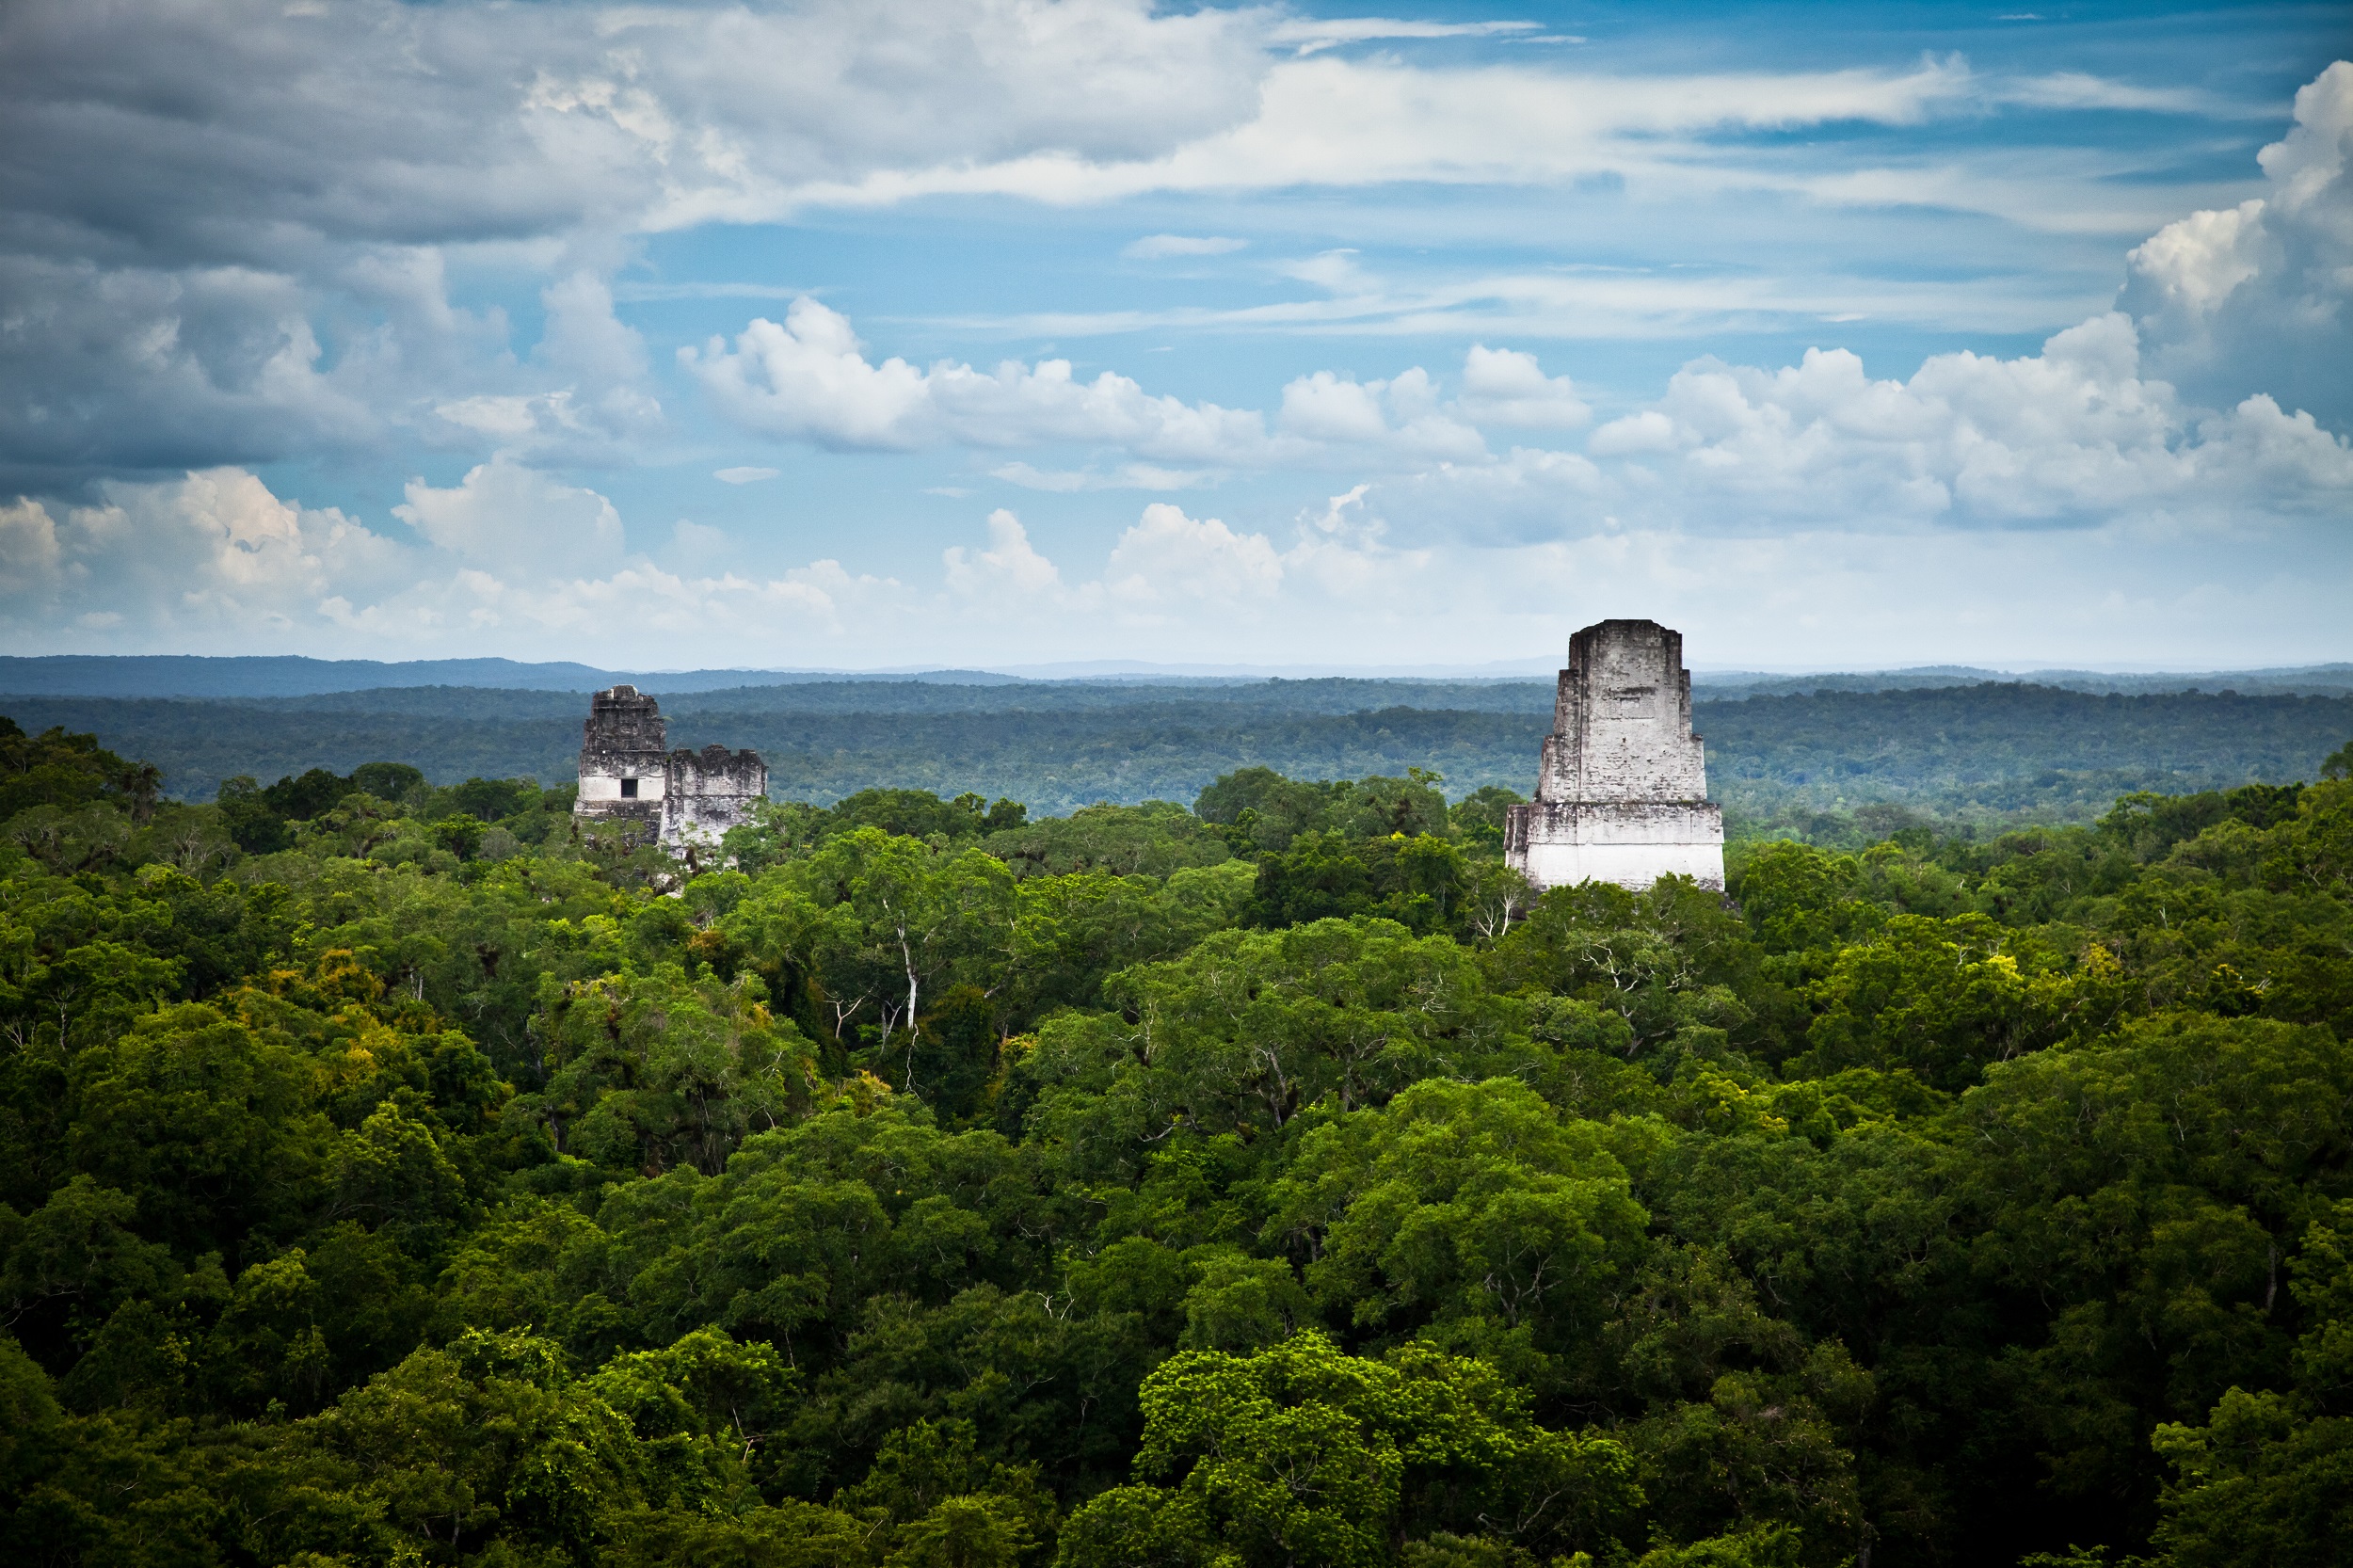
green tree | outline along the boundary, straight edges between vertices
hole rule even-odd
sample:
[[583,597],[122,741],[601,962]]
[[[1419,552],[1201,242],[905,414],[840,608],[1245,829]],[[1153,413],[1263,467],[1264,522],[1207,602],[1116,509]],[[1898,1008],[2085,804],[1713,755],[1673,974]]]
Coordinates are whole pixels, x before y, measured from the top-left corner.
[[1384,1107],[1358,1112],[1309,1128],[1290,1167],[1272,1187],[1267,1235],[1309,1258],[1306,1281],[1328,1313],[1382,1335],[1415,1335],[1496,1361],[1524,1384],[1559,1385],[1546,1364],[1598,1328],[1614,1289],[1639,1260],[1647,1213],[1632,1199],[1627,1174],[1589,1124],[1563,1121],[1538,1095],[1513,1079],[1473,1084],[1436,1080],[1414,1084]]
[[1641,1500],[1630,1455],[1611,1439],[1549,1432],[1531,1423],[1509,1387],[1486,1366],[1407,1346],[1382,1362],[1345,1356],[1323,1336],[1309,1332],[1245,1358],[1209,1352],[1182,1352],[1145,1379],[1138,1482],[1104,1493],[1075,1512],[1063,1531],[1060,1562],[1070,1566],[1145,1562],[1371,1564],[1391,1560],[1394,1541],[1467,1529],[1537,1551],[1601,1543]]

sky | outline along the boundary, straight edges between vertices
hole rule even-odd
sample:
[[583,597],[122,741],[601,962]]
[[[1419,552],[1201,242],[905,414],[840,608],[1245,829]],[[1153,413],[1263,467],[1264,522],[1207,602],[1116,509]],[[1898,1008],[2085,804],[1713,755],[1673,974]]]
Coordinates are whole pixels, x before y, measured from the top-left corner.
[[1383,668],[1552,660],[1576,627],[1611,616],[1664,620],[1700,668],[1866,668],[1945,663],[2204,669],[2353,659],[2353,32],[2342,6],[1561,5],[1155,6],[1141,0],[867,0],[780,6],[14,0],[0,9],[0,651],[571,659],[615,668],[1016,666],[1072,661]]

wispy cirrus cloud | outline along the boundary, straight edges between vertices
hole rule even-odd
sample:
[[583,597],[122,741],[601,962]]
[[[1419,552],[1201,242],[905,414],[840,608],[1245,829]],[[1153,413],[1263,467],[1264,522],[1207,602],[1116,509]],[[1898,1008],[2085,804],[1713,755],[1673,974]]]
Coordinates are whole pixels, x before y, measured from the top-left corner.
[[1249,243],[1246,239],[1224,236],[1191,236],[1166,233],[1144,236],[1122,248],[1121,255],[1129,259],[1155,260],[1181,257],[1205,257],[1229,254],[1246,248]]
[[1273,45],[1289,47],[1302,56],[1350,44],[1373,41],[1479,39],[1544,33],[1543,24],[1513,20],[1451,23],[1366,17],[1360,18],[1300,19],[1279,22],[1267,30],[1266,40]]

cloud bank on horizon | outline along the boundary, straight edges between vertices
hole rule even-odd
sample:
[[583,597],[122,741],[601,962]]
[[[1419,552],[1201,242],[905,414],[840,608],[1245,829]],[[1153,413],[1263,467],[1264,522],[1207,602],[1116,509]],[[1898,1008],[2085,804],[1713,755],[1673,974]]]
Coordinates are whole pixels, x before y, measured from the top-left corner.
[[8,651],[295,652],[390,658],[487,653],[646,665],[993,664],[1087,658],[1389,664],[1523,658],[1601,615],[1650,615],[1684,626],[1703,662],[1789,664],[1968,659],[2260,664],[2353,657],[2353,72],[2314,18],[2089,13],[2059,25],[1923,10],[1895,35],[1860,5],[1797,30],[1767,11],[1597,8],[1556,30],[1497,9],[1380,19],[1296,5],[1161,11],[1141,0],[942,0],[659,8],[26,0],[0,14],[0,647]]

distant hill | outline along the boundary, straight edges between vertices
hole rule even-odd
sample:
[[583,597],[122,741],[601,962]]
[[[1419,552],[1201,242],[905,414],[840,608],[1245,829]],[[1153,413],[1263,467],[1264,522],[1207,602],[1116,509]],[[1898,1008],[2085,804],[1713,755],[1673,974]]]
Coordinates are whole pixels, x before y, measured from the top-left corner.
[[[1057,685],[1195,690],[1337,681],[1424,688],[1550,684],[1550,671],[1497,664],[1456,671],[1353,672],[1327,667],[1284,671],[1206,665],[1144,666],[1109,662],[1021,667],[1015,670],[940,669],[865,672],[724,669],[638,671],[603,669],[574,663],[524,663],[499,658],[389,662],[279,656],[0,656],[0,696],[234,698],[296,697],[396,689],[444,688],[584,693],[625,682],[662,696],[762,687],[895,685],[960,686]],[[2222,692],[2302,695],[2353,694],[2353,663],[2254,670],[2168,673],[2040,670],[2027,674],[1950,665],[1794,675],[1769,672],[1710,671],[1694,674],[1695,692],[1719,699],[1831,691],[1865,692],[1949,688],[1991,682],[2037,685],[2091,693]]]
[[867,680],[1010,684],[1021,678],[980,671],[952,670],[870,675],[818,671],[702,670],[662,672],[616,671],[563,662],[529,664],[498,658],[388,662],[280,656],[0,656],[0,695],[135,697],[245,697],[300,696],[391,688],[454,687],[585,693],[626,682],[655,693],[683,693],[755,685]]
[[[1190,799],[1221,773],[1259,764],[1299,777],[1352,777],[1433,768],[1454,797],[1487,784],[1529,791],[1553,697],[1548,681],[1271,680],[1181,686],[1085,680],[981,685],[904,679],[738,686],[664,696],[672,744],[751,746],[767,758],[776,796],[826,802],[874,785],[1009,796],[1050,815],[1098,800]],[[1737,830],[1787,828],[1826,839],[1888,831],[1889,810],[1986,830],[2025,821],[2088,821],[2133,789],[2182,792],[2316,777],[2320,760],[2353,736],[2353,695],[2088,693],[2004,680],[1895,691],[1711,694],[1695,704],[1696,727],[1706,740],[1711,791]],[[26,728],[94,731],[115,752],[157,762],[174,796],[209,801],[223,778],[248,773],[265,782],[315,766],[344,773],[369,760],[410,762],[442,784],[476,776],[572,778],[586,705],[579,693],[440,686],[233,700],[0,696],[0,710]]]
[[2144,695],[2186,692],[2281,695],[2353,695],[2353,663],[2318,665],[2214,672],[2106,672],[2088,670],[2039,669],[2026,674],[1962,666],[1921,666],[1873,672],[1791,675],[1758,672],[1702,672],[1693,676],[1694,694],[1719,700],[1820,692],[1877,692],[1945,689],[1991,683],[2037,686],[2093,694]]

